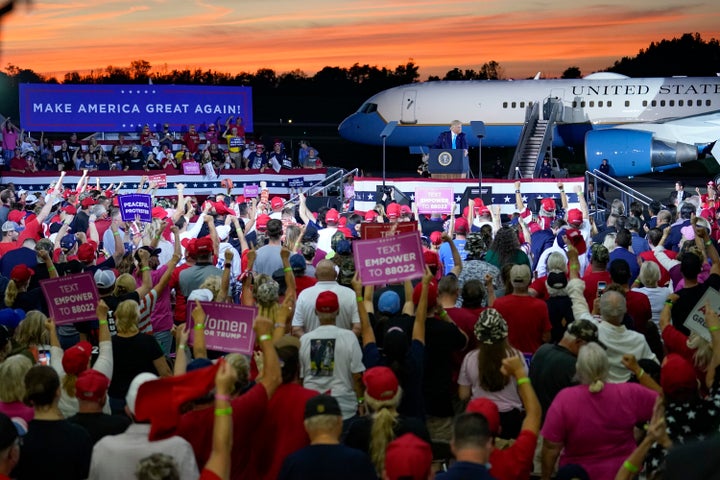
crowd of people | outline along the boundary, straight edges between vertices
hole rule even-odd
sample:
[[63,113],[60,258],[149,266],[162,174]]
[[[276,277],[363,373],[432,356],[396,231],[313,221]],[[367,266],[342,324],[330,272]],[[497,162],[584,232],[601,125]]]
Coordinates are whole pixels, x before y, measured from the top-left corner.
[[[185,479],[425,479],[632,478],[642,471],[647,478],[708,478],[718,462],[704,453],[717,443],[720,413],[720,321],[711,305],[720,286],[716,191],[675,194],[678,204],[613,202],[602,225],[593,221],[581,187],[575,188],[580,206],[571,209],[562,182],[532,209],[523,203],[523,183],[515,182],[515,214],[502,214],[499,207],[475,198],[455,214],[419,215],[416,206],[401,205],[386,196],[370,211],[311,210],[302,193],[296,205],[277,197],[249,201],[226,191],[201,199],[186,195],[181,183],[174,198],[155,198],[151,222],[123,221],[115,190],[86,183],[65,187],[63,172],[47,192],[22,192],[9,185],[0,192],[0,478]],[[383,224],[392,235],[401,222],[416,221],[423,248],[424,273],[401,284],[369,285],[357,274],[353,248],[365,223]],[[207,316],[200,302],[234,303],[257,309],[253,355],[215,351],[206,346]],[[97,320],[56,324],[41,286],[42,280],[91,272],[98,293]],[[240,135],[228,122],[229,135]]]
[[300,140],[296,159],[281,139],[275,139],[268,145],[246,137],[242,117],[229,117],[223,127],[219,122],[202,125],[202,131],[194,125],[183,126],[180,132],[171,131],[169,124],[164,124],[161,131],[153,132],[149,125],[145,125],[139,134],[131,136],[120,133],[116,141],[99,141],[94,134],[79,140],[75,132],[57,141],[52,141],[41,132],[39,140],[13,124],[11,118],[6,118],[1,125],[3,153],[2,158],[3,169],[19,174],[47,171],[154,171],[175,174],[183,172],[185,163],[198,163],[212,166],[215,171],[234,169],[264,171],[269,168],[276,172],[298,168],[319,168],[323,166],[318,151],[305,140]]

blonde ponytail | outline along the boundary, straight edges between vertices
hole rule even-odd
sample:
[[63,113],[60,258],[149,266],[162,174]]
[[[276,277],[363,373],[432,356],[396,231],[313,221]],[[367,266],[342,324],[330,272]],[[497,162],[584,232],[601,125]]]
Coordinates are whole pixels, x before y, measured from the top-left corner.
[[10,280],[8,284],[5,292],[4,301],[6,307],[12,308],[16,300],[17,296],[19,292],[16,282],[14,280]]
[[589,389],[590,393],[598,393],[602,391],[604,387],[604,383],[602,380],[598,379],[594,381],[589,385]]
[[397,422],[398,413],[393,409],[383,407],[373,414],[373,421],[371,431],[371,439],[369,447],[369,454],[377,472],[383,472],[385,459],[385,454],[387,446],[395,437],[394,428]]

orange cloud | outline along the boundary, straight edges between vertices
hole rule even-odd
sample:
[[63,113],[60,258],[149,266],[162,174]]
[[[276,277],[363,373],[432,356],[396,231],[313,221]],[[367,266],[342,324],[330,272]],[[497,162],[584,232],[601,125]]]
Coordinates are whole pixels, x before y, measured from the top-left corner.
[[664,6],[640,0],[627,7],[587,6],[556,6],[547,10],[529,2],[453,1],[368,0],[349,3],[312,0],[303,3],[281,0],[274,2],[192,1],[146,1],[142,6],[130,7],[124,2],[110,0],[36,3],[30,10],[18,8],[3,26],[3,61],[44,73],[61,74],[73,70],[84,71],[104,69],[107,65],[127,66],[131,60],[146,59],[156,68],[208,68],[233,73],[271,67],[279,72],[301,69],[310,75],[325,66],[349,66],[355,63],[393,67],[413,59],[424,75],[442,75],[453,67],[477,69],[490,59],[499,62],[509,77],[524,78],[541,69],[547,76],[557,76],[568,66],[577,65],[586,73],[609,66],[616,59],[633,54],[653,41],[698,31],[707,39],[717,35],[719,6]]

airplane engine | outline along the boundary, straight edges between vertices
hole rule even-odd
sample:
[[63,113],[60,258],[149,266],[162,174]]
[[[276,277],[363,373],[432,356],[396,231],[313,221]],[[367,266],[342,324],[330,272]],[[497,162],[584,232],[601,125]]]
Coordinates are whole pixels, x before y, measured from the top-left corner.
[[693,145],[678,142],[676,143],[659,140],[653,137],[653,132],[637,130],[611,128],[611,129],[589,131],[585,138],[585,154],[588,171],[599,168],[603,159],[607,159],[611,167],[613,175],[619,177],[633,176],[647,173],[651,171],[661,171],[679,166],[680,164],[698,159],[697,148]]

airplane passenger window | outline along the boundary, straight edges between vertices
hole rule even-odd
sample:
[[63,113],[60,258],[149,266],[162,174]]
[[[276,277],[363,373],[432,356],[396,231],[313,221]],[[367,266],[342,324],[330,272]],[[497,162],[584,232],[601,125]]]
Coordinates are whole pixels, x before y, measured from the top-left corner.
[[693,100],[691,99],[687,101],[687,105],[689,106],[693,106]]
[[[643,100],[642,105],[643,107],[647,107],[648,105],[648,104],[647,100]],[[626,101],[626,106],[629,106],[629,101]]]
[[612,107],[612,101],[607,101],[607,107]]
[[709,100],[705,100],[707,101],[705,102],[706,106],[711,106],[711,100],[707,99]]
[[657,106],[657,102],[656,100],[652,100],[651,104],[653,108],[654,107]]
[[678,106],[682,106],[680,107],[684,106],[684,101],[682,100],[678,100]]
[[595,103],[594,101],[590,101],[589,103],[589,107],[594,107],[594,103]]
[[512,102],[511,105],[512,108],[516,108],[517,107],[517,103],[516,102]]
[[523,101],[524,102],[520,102],[520,108],[524,108],[525,106],[525,102]]
[[577,101],[573,101],[572,103],[572,107],[575,108],[577,108],[578,104],[578,102]]
[[508,106],[508,102],[503,102],[503,108],[507,108]]
[[603,107],[603,101],[598,101],[598,107]]
[[666,101],[665,100],[661,100],[660,102],[660,106],[663,107],[666,105]]
[[671,107],[675,105],[675,101],[674,100],[670,100],[669,102],[669,106],[671,106]]
[[[630,101],[626,100],[625,103],[625,107],[629,107],[630,105]],[[647,106],[647,101],[643,101],[643,106]]]
[[583,109],[586,105],[586,102],[585,101],[581,101],[581,106]]

